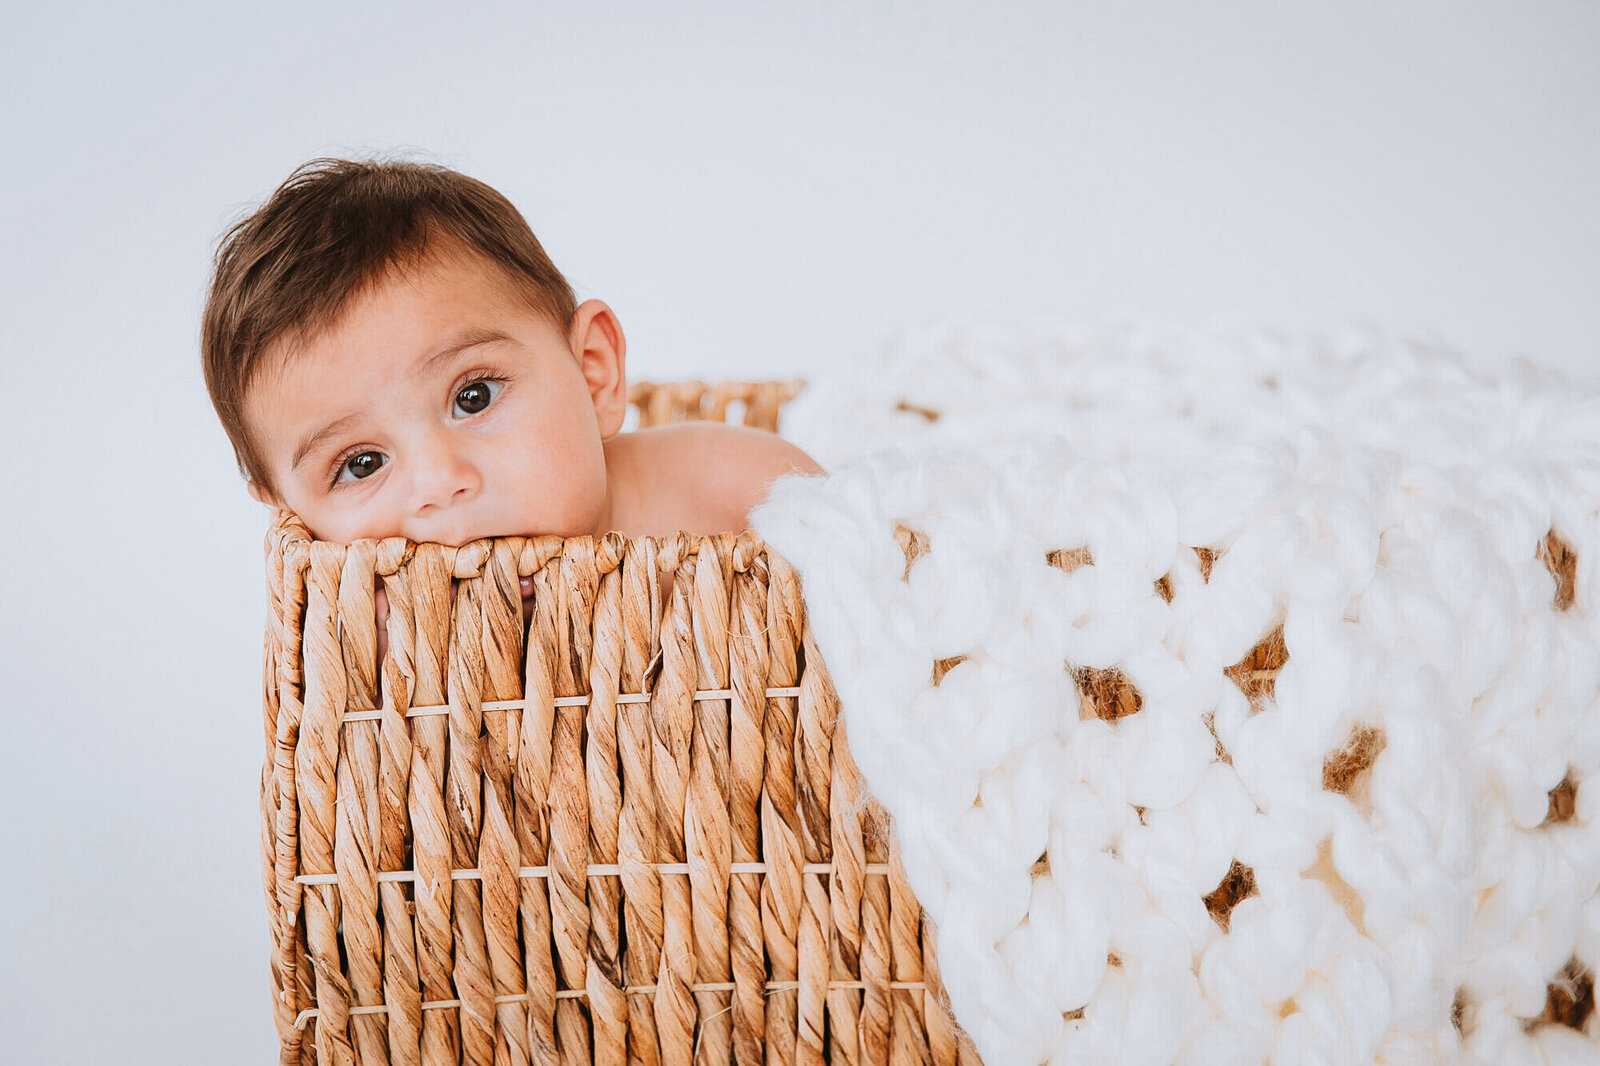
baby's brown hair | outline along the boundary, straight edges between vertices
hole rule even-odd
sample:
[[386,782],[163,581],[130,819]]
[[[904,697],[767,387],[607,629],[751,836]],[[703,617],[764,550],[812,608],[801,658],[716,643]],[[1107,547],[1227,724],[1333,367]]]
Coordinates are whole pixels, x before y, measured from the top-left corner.
[[274,489],[244,417],[245,397],[269,350],[280,341],[304,339],[333,324],[353,299],[394,270],[421,262],[432,240],[452,241],[498,265],[525,293],[532,304],[564,330],[570,327],[576,310],[575,294],[515,207],[490,186],[442,166],[408,161],[380,160],[355,161],[329,158],[310,161],[291,174],[258,209],[232,227],[219,243],[202,324],[202,358],[207,389],[245,476],[271,493]]

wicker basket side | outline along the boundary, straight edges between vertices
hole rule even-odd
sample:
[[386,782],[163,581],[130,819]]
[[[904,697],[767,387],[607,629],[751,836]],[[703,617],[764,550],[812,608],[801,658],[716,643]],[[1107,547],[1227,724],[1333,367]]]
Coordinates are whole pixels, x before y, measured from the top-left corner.
[[681,421],[737,421],[741,424],[771,431],[777,431],[781,407],[801,392],[801,381],[769,382],[723,382],[711,385],[698,381],[668,383],[637,382],[630,387],[629,401],[638,411],[639,427],[643,428]]
[[[972,1065],[977,1058],[941,1008],[932,938],[898,863],[885,816],[864,797],[838,721],[838,701],[809,629],[796,573],[750,532],[702,538],[504,538],[452,548],[393,540],[340,546],[315,542],[296,518],[282,514],[267,538],[269,617],[264,671],[263,880],[272,931],[273,1007],[282,1064],[550,1063],[660,1066],[846,1063]],[[734,415],[770,429],[798,384],[706,385],[634,386],[643,424]],[[386,656],[378,661],[373,589],[381,580],[389,603]],[[523,577],[534,585],[529,605],[518,594]]]
[[[285,515],[269,538],[274,617],[268,632],[268,758],[263,775],[263,861],[273,933],[274,1008],[285,1063],[913,1063],[953,1064],[962,1056],[937,1003],[928,933],[893,856],[883,817],[866,802],[838,726],[838,703],[811,637],[794,572],[750,533],[656,540],[508,538],[451,549],[386,540],[343,547],[310,541],[298,521]],[[388,589],[390,651],[377,671],[373,579]],[[525,647],[517,580],[525,575],[535,583]]]

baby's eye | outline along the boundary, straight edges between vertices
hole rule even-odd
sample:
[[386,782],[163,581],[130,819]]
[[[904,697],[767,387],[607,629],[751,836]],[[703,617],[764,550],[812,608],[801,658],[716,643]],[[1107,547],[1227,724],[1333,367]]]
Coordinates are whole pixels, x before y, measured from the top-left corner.
[[337,479],[340,484],[366,478],[377,472],[387,461],[387,457],[382,453],[374,451],[366,451],[353,456],[341,465]]
[[503,387],[503,383],[498,381],[480,380],[462,387],[455,395],[452,413],[459,418],[479,413],[484,410],[492,403]]

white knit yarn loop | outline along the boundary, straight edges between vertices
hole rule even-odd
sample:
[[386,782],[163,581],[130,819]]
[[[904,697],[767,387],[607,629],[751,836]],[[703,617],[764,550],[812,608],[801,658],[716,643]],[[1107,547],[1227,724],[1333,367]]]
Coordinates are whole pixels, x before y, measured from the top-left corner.
[[[1600,963],[1600,739],[1600,398],[1531,367],[1480,378],[1449,353],[1357,335],[1305,347],[1253,334],[936,330],[910,336],[843,380],[818,382],[796,403],[788,432],[834,473],[778,482],[754,525],[800,569],[815,633],[841,695],[852,751],[870,789],[893,815],[908,878],[938,930],[941,969],[955,1013],[989,1063],[1600,1062],[1600,1020],[1561,1006],[1551,987]],[[1083,712],[1085,693],[1120,700],[1114,721]],[[899,528],[923,535],[928,550],[908,566]],[[1279,631],[1287,659],[1252,668]],[[1540,553],[1570,548],[1569,574]]]

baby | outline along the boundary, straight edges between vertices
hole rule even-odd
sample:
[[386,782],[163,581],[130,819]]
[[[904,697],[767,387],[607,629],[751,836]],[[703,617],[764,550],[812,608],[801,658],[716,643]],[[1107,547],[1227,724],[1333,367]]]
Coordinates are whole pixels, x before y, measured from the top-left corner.
[[316,160],[301,167],[221,241],[203,321],[202,348],[207,387],[255,499],[296,513],[316,538],[341,542],[391,536],[455,545],[490,536],[706,533],[742,528],[774,477],[822,471],[806,454],[769,432],[697,422],[622,433],[627,401],[624,334],[614,311],[597,299],[580,303],[515,207],[485,184],[442,167],[414,163]]

